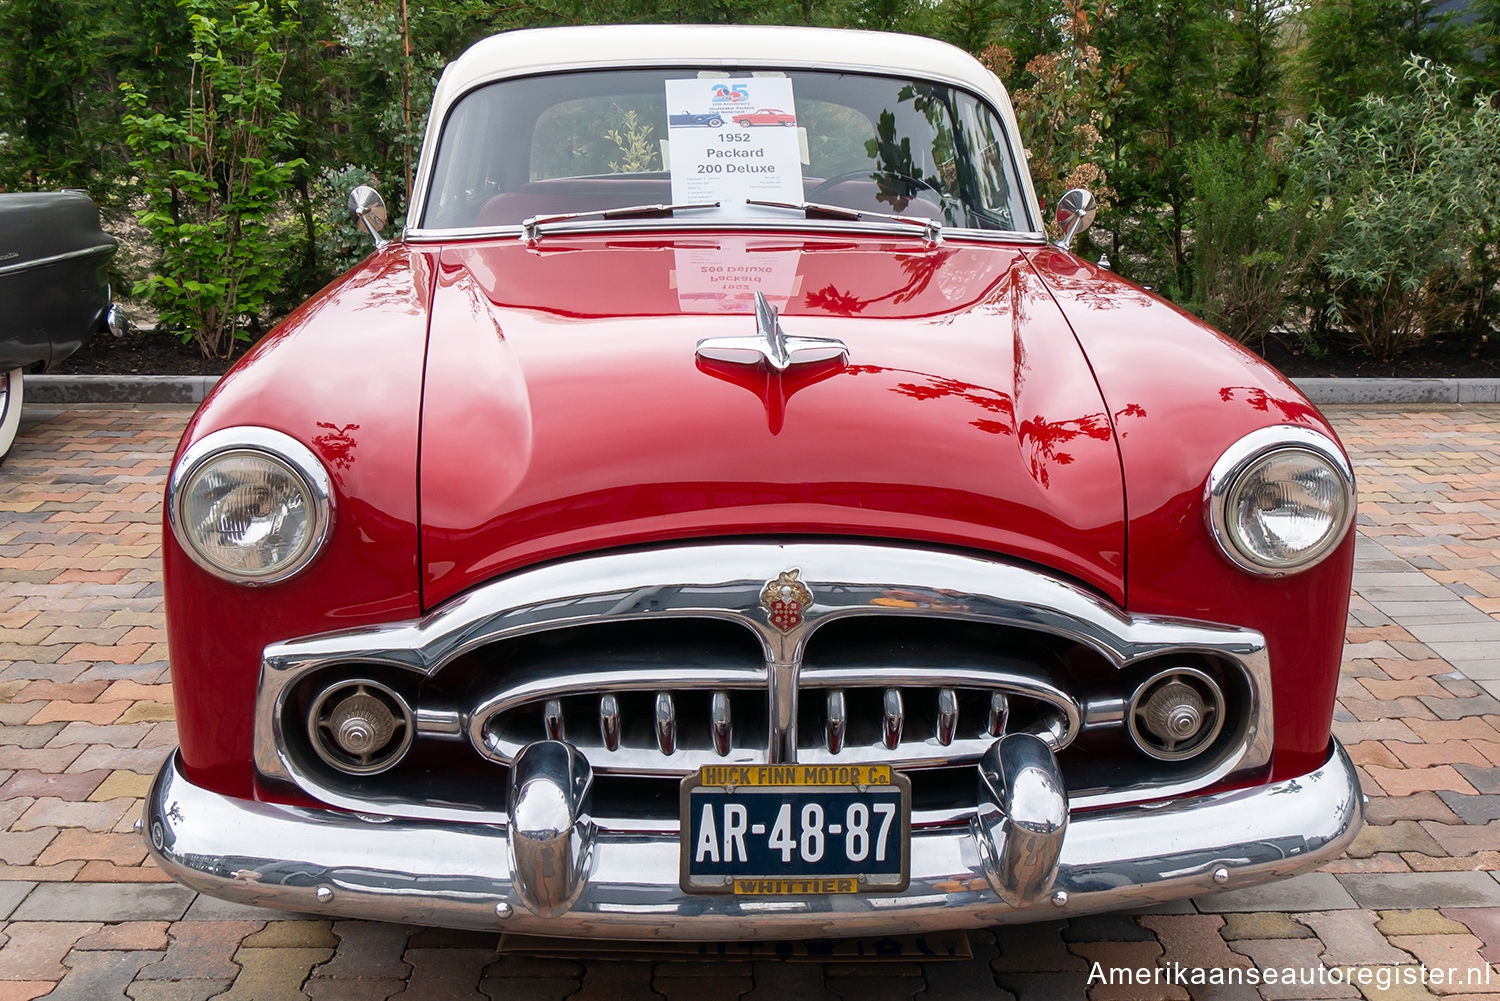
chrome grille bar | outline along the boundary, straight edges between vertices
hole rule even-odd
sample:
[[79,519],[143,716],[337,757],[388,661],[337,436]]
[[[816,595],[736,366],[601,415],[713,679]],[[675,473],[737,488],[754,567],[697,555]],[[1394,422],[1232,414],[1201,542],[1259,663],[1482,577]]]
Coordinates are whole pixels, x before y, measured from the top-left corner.
[[904,708],[900,690],[893,688],[885,690],[883,697],[883,722],[882,731],[884,744],[887,749],[894,750],[900,743],[904,726]]
[[656,694],[654,720],[657,747],[663,755],[671,756],[677,748],[677,726],[676,713],[672,695],[666,692]]
[[830,754],[837,754],[843,749],[847,728],[847,717],[844,692],[836,690],[828,693],[826,707],[825,745]]
[[548,740],[564,740],[564,722],[561,704],[559,700],[553,699],[546,702],[543,713],[544,731]]
[[959,712],[957,695],[952,688],[943,688],[938,693],[938,702],[935,738],[940,745],[946,747],[952,744],[957,729]]
[[710,723],[712,740],[715,752],[722,757],[728,755],[731,746],[732,734],[732,723],[730,703],[728,693],[721,691],[716,691],[712,698],[710,714]]
[[609,751],[619,750],[620,742],[620,717],[618,701],[614,695],[605,695],[600,698],[600,705],[599,709],[601,738],[605,749]]
[[987,734],[994,737],[998,737],[1006,731],[1009,717],[1009,700],[1003,692],[994,692],[991,697],[986,729]]

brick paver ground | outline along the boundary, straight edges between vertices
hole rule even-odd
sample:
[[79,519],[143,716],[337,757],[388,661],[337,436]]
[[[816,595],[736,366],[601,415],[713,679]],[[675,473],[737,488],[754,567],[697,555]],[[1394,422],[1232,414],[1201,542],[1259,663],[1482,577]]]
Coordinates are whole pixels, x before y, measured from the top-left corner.
[[[496,957],[496,937],[354,921],[329,921],[223,904],[170,883],[149,862],[133,828],[149,776],[175,742],[157,559],[160,494],[171,453],[189,412],[181,408],[27,410],[15,450],[0,468],[0,1001],[54,998],[209,999],[563,999],[923,999],[1180,998],[1203,999],[1495,997],[1500,991],[1500,763],[1500,406],[1329,409],[1355,460],[1361,486],[1358,561],[1335,730],[1358,764],[1370,799],[1367,827],[1345,857],[1289,882],[1199,899],[1144,914],[1108,915],[974,933],[972,962],[859,966],[746,961],[720,964]],[[1278,974],[1275,984],[1090,983],[1095,970],[1175,967],[1189,980],[1247,967]],[[1353,972],[1311,984],[1317,969]],[[1478,980],[1434,983],[1439,970]]]

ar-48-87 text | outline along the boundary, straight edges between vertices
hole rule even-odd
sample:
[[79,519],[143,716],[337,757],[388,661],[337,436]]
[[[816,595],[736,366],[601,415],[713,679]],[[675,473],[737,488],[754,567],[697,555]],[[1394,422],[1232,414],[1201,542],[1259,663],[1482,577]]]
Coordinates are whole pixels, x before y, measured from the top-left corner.
[[898,808],[891,802],[849,803],[841,819],[830,820],[819,803],[804,803],[798,811],[789,803],[781,803],[772,824],[750,823],[748,810],[740,803],[724,803],[717,812],[714,804],[704,803],[694,849],[694,862],[728,862],[749,860],[745,838],[766,837],[765,847],[780,854],[782,863],[791,863],[794,857],[805,863],[820,862],[834,843],[842,848],[841,857],[852,862],[885,861]]

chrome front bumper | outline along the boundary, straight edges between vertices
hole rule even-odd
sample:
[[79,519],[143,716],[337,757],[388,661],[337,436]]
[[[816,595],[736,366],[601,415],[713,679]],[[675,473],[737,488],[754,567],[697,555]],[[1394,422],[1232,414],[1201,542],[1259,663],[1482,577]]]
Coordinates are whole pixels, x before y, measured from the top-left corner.
[[1307,775],[1265,786],[1148,804],[1083,811],[1070,816],[1048,894],[1020,907],[1004,902],[984,873],[995,861],[981,856],[982,823],[912,832],[910,887],[902,893],[768,899],[688,894],[679,888],[680,847],[676,836],[598,832],[591,841],[585,883],[560,912],[546,918],[525,907],[515,876],[516,857],[506,825],[374,817],[334,810],[293,808],[217,795],[184,779],[175,755],[161,768],[145,804],[145,827],[152,854],[165,871],[184,884],[221,898],[290,910],[405,922],[596,938],[719,940],[834,937],[985,926],[1091,912],[1148,907],[1166,900],[1251,885],[1305,871],[1342,852],[1358,831],[1362,817],[1360,788],[1350,759],[1336,742],[1325,765]]

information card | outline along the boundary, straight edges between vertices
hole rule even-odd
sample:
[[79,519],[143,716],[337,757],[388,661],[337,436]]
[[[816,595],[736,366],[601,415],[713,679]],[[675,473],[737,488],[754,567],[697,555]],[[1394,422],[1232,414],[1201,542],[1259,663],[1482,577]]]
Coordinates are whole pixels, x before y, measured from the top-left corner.
[[673,202],[701,203],[719,201],[722,215],[736,217],[782,214],[786,211],[745,205],[746,199],[799,202],[803,199],[799,143],[791,81],[783,77],[666,80],[670,153],[671,193]]

